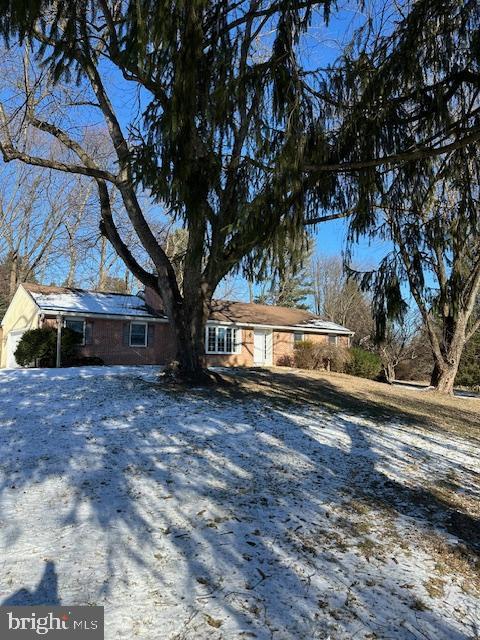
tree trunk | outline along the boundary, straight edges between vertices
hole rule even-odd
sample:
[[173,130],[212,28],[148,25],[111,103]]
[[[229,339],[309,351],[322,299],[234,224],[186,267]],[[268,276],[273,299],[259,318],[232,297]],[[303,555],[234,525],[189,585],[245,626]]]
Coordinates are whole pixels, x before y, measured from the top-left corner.
[[73,246],[70,246],[69,269],[68,275],[66,281],[66,287],[73,287],[75,283],[75,277],[77,257],[77,253]]
[[433,351],[434,361],[434,366],[431,377],[431,385],[437,392],[448,395],[452,395],[456,376],[466,340],[467,323],[467,319],[464,314],[458,313],[455,318],[451,315],[443,316],[442,339],[439,349],[435,349],[431,339]]
[[450,349],[448,361],[446,360],[440,361],[435,358],[435,364],[433,368],[430,384],[438,393],[443,393],[449,395],[453,395],[453,387],[459,366],[463,348],[456,347]]
[[106,265],[105,267],[106,259],[107,241],[106,237],[102,235],[101,240],[101,249],[99,265],[98,288],[101,291],[105,290],[106,276]]
[[205,332],[210,310],[211,295],[207,286],[189,286],[187,282],[182,302],[173,304],[171,309],[165,309],[174,333],[175,343],[175,361],[167,370],[168,375],[189,383],[203,383],[211,381],[212,377],[207,370],[205,352]]
[[390,362],[384,364],[383,365],[385,380],[388,384],[393,384],[395,380],[395,365]]
[[[210,268],[205,268],[203,262],[203,251],[206,232],[205,216],[199,218],[192,214],[190,220],[189,231],[182,275],[182,293],[172,305],[174,330],[176,335],[176,359],[178,363],[178,376],[185,381],[191,383],[208,382],[213,380],[206,367],[205,346],[205,330],[210,311],[210,305],[213,293],[218,283],[218,265],[211,264]],[[208,274],[204,275],[204,267]]]
[[18,283],[18,271],[19,273],[18,264],[18,253],[14,251],[11,255],[10,263],[9,284],[9,300],[11,301],[16,291]]
[[454,365],[446,366],[441,369],[434,368],[434,372],[432,374],[432,379],[431,384],[437,392],[444,394],[453,395],[454,385],[455,380],[458,368],[458,362]]
[[431,377],[431,386],[440,393],[453,395],[454,384],[465,342],[465,323],[459,323],[455,328],[451,342],[447,345],[443,344],[443,351],[440,357],[434,353],[434,367]]

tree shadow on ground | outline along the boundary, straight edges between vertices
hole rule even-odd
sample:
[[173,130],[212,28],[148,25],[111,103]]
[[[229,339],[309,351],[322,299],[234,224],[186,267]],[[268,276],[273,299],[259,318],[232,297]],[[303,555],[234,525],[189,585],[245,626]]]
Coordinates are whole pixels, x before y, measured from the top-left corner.
[[[380,424],[401,423],[420,433],[426,448],[439,442],[439,426],[444,418],[451,418],[456,406],[447,407],[438,405],[437,401],[420,398],[423,415],[419,415],[418,401],[401,398],[405,408],[393,410],[381,402],[389,393],[376,388],[378,399],[376,403],[370,398],[364,399],[361,393],[346,394],[344,388],[339,389],[333,381],[300,377],[293,373],[278,373],[262,370],[250,371],[237,371],[235,376],[254,384],[251,388],[234,385],[225,387],[224,394],[235,396],[256,392],[280,403],[321,406],[334,413],[340,411],[375,420]],[[382,501],[401,514],[409,516],[421,512],[428,521],[444,527],[476,554],[480,552],[480,518],[447,501],[450,494],[439,495],[421,486],[410,487],[393,480],[377,470],[378,456],[372,455],[370,442],[361,426],[345,420],[347,434],[351,437],[352,450],[357,452],[362,471],[359,481],[360,491],[366,496],[374,497],[377,502]],[[461,468],[462,475],[466,476],[466,487],[460,487],[464,493],[472,492],[475,498],[480,499],[480,470]],[[474,429],[468,428],[468,436],[475,445],[480,441],[480,424],[476,416]],[[455,448],[457,444],[455,436],[447,448]],[[452,461],[451,470],[458,469],[457,465]]]
[[[390,455],[385,444],[372,449],[369,429],[351,419],[346,397],[339,417],[339,400],[331,388],[329,401],[307,399],[303,381],[294,378],[273,383],[285,386],[294,399],[286,402],[234,385],[208,390],[165,391],[140,379],[102,373],[102,380],[86,371],[10,373],[11,384],[0,384],[0,457],[3,462],[0,490],[0,516],[9,519],[2,541],[6,554],[12,553],[11,571],[25,559],[18,555],[34,525],[37,555],[53,548],[64,576],[70,576],[62,587],[62,600],[78,604],[93,602],[107,604],[106,619],[116,607],[135,604],[137,620],[143,620],[140,637],[151,638],[161,619],[163,638],[200,638],[230,633],[259,638],[348,638],[355,632],[375,633],[381,637],[414,638],[405,625],[398,632],[399,619],[435,638],[465,638],[439,611],[416,611],[414,599],[398,588],[406,579],[404,570],[391,561],[385,569],[359,554],[348,538],[357,515],[348,512],[352,496],[387,503],[428,529],[447,524],[452,509],[427,493],[422,501],[434,504],[433,512],[412,502],[412,492],[377,469],[382,455]],[[369,588],[362,575],[381,573],[381,586]],[[405,459],[416,453],[406,444],[396,452]],[[361,468],[363,476],[352,484],[352,472]],[[28,503],[28,493],[37,492],[34,503]],[[468,532],[460,539],[473,546]],[[261,384],[261,374],[251,374]]]
[[2,606],[37,606],[46,605],[55,606],[61,604],[58,593],[58,579],[54,561],[47,561],[45,565],[44,572],[38,584],[34,590],[30,590],[24,587],[20,589],[2,601]]

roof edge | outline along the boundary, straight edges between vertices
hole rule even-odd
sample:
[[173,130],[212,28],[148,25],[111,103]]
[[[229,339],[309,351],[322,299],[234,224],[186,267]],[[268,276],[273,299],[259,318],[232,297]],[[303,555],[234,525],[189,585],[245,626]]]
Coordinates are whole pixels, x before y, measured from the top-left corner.
[[80,310],[73,310],[75,311],[51,308],[39,307],[39,311],[45,315],[49,315],[55,316],[59,315],[64,316],[69,316],[81,318],[97,318],[117,320],[128,319],[128,320],[135,319],[139,321],[144,321],[162,323],[169,323],[168,318],[158,316],[134,314],[111,314],[99,312],[83,312]]
[[287,330],[308,333],[330,334],[339,335],[348,335],[352,336],[356,333],[344,327],[336,330],[324,328],[325,329],[311,327],[303,325],[287,325],[259,323],[240,321],[236,322],[232,321],[212,320],[207,320],[207,324],[222,325],[230,326],[261,328],[276,330]]

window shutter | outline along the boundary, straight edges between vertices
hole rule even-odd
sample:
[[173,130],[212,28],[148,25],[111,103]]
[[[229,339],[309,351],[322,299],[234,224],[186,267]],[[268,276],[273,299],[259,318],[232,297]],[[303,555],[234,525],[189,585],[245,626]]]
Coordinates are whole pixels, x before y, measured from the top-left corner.
[[87,321],[85,325],[85,345],[91,345],[93,342],[93,323]]
[[148,325],[147,344],[148,348],[149,347],[154,345],[155,335],[155,325],[150,323]]
[[129,322],[125,322],[124,324],[123,322],[123,345],[125,346],[129,346],[130,327],[130,323]]

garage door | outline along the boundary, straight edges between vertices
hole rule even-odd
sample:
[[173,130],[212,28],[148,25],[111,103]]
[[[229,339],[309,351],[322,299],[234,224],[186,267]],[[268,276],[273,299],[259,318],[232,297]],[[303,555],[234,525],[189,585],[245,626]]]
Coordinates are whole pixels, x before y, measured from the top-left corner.
[[25,332],[25,330],[20,331],[10,331],[7,337],[6,350],[7,354],[6,361],[6,368],[20,368],[15,359],[14,354],[20,340]]

